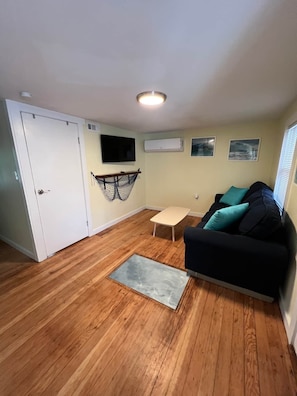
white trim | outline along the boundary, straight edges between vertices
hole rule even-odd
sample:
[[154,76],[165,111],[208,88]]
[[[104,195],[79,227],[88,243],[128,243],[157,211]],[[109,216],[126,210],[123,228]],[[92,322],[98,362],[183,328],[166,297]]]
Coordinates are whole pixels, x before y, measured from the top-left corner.
[[91,211],[90,200],[89,183],[88,185],[89,177],[89,173],[87,168],[87,164],[85,152],[86,152],[85,148],[84,133],[84,128],[85,120],[79,119],[77,119],[81,122],[77,123],[78,127],[80,143],[80,154],[83,177],[84,194],[85,198],[86,211],[86,215],[88,223],[88,236],[91,236],[92,232],[92,216]]
[[[167,205],[166,207],[152,206],[149,205],[145,207],[146,209],[153,210],[161,211],[167,208]],[[188,215],[196,217],[200,217],[202,218],[205,214],[206,213],[198,212],[194,212],[190,211]]]
[[289,344],[293,344],[295,335],[296,335],[297,331],[297,301],[294,301],[292,307],[290,307],[290,312],[292,312],[292,316],[291,314],[290,316],[284,305],[285,299],[280,289],[280,294],[279,305],[283,321],[287,336]]
[[284,298],[281,292],[280,291],[279,305],[286,333],[289,344],[292,342],[292,338],[293,332],[291,328],[291,327],[288,314],[287,313],[284,306]]
[[2,235],[0,235],[0,239],[6,243],[22,253],[26,256],[34,260],[34,261],[38,261],[36,259],[36,255],[31,251],[18,244]]
[[139,208],[134,210],[126,214],[111,221],[103,225],[92,230],[92,234],[89,236],[92,236],[122,221],[140,212],[145,209],[147,208],[145,207],[141,207]]
[[[167,208],[163,207],[157,207],[147,206],[143,206],[126,214],[107,223],[103,225],[92,230],[92,231],[89,236],[92,236],[122,221],[140,212],[144,209],[161,211]],[[190,212],[189,215],[196,217],[201,217],[203,216],[202,212],[201,214],[195,214]]]
[[6,106],[11,128],[12,135],[16,151],[18,165],[20,172],[20,181],[23,186],[25,201],[28,211],[29,218],[32,231],[32,235],[36,251],[36,257],[33,258],[39,262],[47,258],[47,254],[45,245],[39,213],[31,171],[22,121],[21,112],[35,113],[41,116],[52,118],[63,121],[68,121],[78,125],[80,144],[79,149],[80,151],[83,174],[83,180],[85,192],[86,215],[88,223],[88,233],[90,236],[91,223],[90,206],[88,194],[88,189],[86,163],[84,148],[84,142],[83,127],[86,121],[80,118],[52,111],[22,103],[9,100],[5,100]]

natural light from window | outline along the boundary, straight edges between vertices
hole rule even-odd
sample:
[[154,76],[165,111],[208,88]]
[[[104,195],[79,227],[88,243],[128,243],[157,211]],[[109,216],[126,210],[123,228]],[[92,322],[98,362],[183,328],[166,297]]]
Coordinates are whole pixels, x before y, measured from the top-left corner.
[[274,198],[282,210],[284,207],[288,184],[290,175],[294,153],[297,137],[297,123],[288,128],[284,136],[280,158],[279,162],[274,191]]

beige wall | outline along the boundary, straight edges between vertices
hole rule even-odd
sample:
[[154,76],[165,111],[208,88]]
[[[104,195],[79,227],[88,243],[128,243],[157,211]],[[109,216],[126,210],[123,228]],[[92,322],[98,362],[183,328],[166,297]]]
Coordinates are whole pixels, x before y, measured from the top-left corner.
[[[274,187],[275,159],[279,154],[279,145],[274,144],[279,140],[279,130],[277,122],[257,122],[232,125],[222,127],[206,128],[159,134],[146,134],[144,138],[148,140],[161,138],[184,137],[184,152],[152,153],[145,153],[145,164],[146,202],[147,206],[160,209],[170,205],[190,207],[192,214],[200,215],[206,212],[214,199],[214,195],[219,192],[223,193],[232,185],[239,187],[247,187],[255,181],[260,180]],[[258,161],[231,161],[227,160],[230,139],[236,138],[261,138],[259,157]],[[190,157],[191,137],[207,137],[215,136],[216,140],[214,157]],[[199,194],[198,201],[194,197],[195,193]]]
[[[296,260],[291,263],[285,285],[282,291],[281,307],[283,312],[286,327],[292,331],[292,327],[297,323],[297,288],[296,265]],[[291,218],[297,230],[297,185],[294,181],[294,177],[297,164],[297,148],[296,146],[293,164],[289,185],[288,194],[287,194],[285,207]],[[297,121],[297,100],[287,111],[281,122],[281,130],[284,132],[289,126]]]
[[[137,133],[106,125],[101,124],[101,128],[100,132],[89,132],[85,126],[84,133],[89,189],[92,225],[92,233],[96,233],[110,225],[144,208],[145,204],[145,169],[144,154],[142,148],[142,140]],[[91,175],[91,171],[96,175],[100,175],[116,173],[123,171],[133,171],[140,168],[141,173],[137,178],[133,188],[129,197],[125,202],[118,199],[110,202],[106,199],[97,182]],[[100,133],[119,136],[132,137],[136,139],[136,161],[116,164],[103,164],[101,158]]]

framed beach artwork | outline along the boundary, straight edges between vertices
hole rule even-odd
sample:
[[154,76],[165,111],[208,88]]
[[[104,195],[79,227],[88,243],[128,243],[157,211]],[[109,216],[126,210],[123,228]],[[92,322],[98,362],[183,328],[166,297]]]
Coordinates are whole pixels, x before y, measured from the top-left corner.
[[191,156],[198,157],[212,157],[214,156],[215,142],[215,137],[211,136],[213,137],[198,137],[192,138],[191,149]]
[[260,145],[260,140],[259,138],[256,138],[252,139],[236,139],[230,140],[229,150],[228,157],[229,160],[250,161],[256,161],[258,160]]

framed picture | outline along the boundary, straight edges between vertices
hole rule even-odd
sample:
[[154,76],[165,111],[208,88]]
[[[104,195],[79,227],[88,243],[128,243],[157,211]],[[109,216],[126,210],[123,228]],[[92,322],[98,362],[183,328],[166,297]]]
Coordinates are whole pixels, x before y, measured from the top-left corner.
[[261,139],[258,138],[254,139],[238,139],[230,140],[229,152],[228,157],[229,160],[254,161],[258,160],[259,151],[260,147],[260,140]]
[[215,137],[199,137],[195,138],[192,138],[191,149],[191,156],[195,156],[195,157],[199,156],[206,157],[213,157],[214,155],[215,141]]

